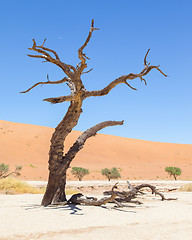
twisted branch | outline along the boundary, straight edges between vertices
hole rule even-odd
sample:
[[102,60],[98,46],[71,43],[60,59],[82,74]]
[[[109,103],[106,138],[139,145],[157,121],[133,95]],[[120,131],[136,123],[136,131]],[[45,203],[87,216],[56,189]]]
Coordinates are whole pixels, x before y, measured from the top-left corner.
[[76,93],[76,87],[74,83],[68,78],[68,80],[67,84],[69,87],[71,91],[71,94],[67,96],[56,97],[54,98],[47,98],[42,100],[45,101],[49,102],[53,104],[57,103],[61,103],[66,101],[70,102],[68,101],[73,101]]
[[[152,194],[158,195],[160,196],[162,201],[167,200],[177,200],[177,198],[165,198],[165,196],[157,190],[155,186],[148,184],[141,184],[135,187],[128,182],[130,181],[127,181],[128,187],[131,190],[127,192],[125,191],[116,191],[114,192],[118,198],[115,199],[116,203],[119,202],[130,202],[138,204],[142,204],[142,202],[138,201],[133,201],[131,200],[138,197],[136,196],[140,193],[141,194],[145,194],[139,190],[143,189],[141,188],[150,188],[152,192]],[[106,195],[110,195],[113,193],[110,191],[106,191],[102,194]]]
[[30,91],[32,89],[39,85],[50,84],[58,84],[66,82],[69,82],[71,80],[69,78],[65,77],[63,79],[56,81],[49,81],[49,79],[47,76],[48,81],[46,82],[39,82],[35,84],[31,87],[25,91],[19,92],[22,93],[26,93]]
[[94,27],[94,19],[92,19],[91,27],[87,38],[84,44],[79,48],[78,52],[78,56],[81,61],[81,63],[77,65],[77,69],[78,69],[80,74],[81,74],[83,70],[87,67],[86,60],[86,59],[91,60],[86,56],[87,55],[83,53],[84,48],[86,47],[92,36],[93,31],[95,30],[99,30],[99,29]]
[[[48,48],[44,47],[44,42],[45,44],[46,38],[41,46],[37,46],[35,41],[33,38],[33,44],[32,48],[27,48],[30,50],[35,51],[43,55],[34,55],[28,54],[29,57],[38,58],[42,58],[49,62],[53,63],[60,67],[68,77],[72,78],[74,73],[69,69],[71,69],[70,65],[68,65],[60,61],[58,54],[53,50]],[[55,58],[54,58],[48,53],[46,52],[50,52],[54,54]],[[73,71],[75,69],[74,67]]]
[[86,97],[95,96],[103,96],[108,94],[113,88],[119,84],[123,83],[130,87],[131,89],[136,90],[138,90],[137,89],[131,86],[127,81],[128,80],[133,80],[137,78],[140,78],[142,82],[143,81],[145,82],[145,86],[147,84],[145,79],[142,77],[148,74],[152,69],[156,69],[162,74],[166,77],[168,76],[162,72],[163,71],[159,69],[159,65],[157,66],[150,66],[149,67],[150,63],[148,65],[146,59],[150,49],[149,49],[146,54],[144,60],[144,66],[145,66],[143,70],[138,74],[131,73],[127,75],[124,75],[118,78],[113,81],[107,86],[101,90],[95,91],[87,91],[86,95],[85,93],[85,99]]
[[140,185],[135,187],[135,188],[138,193],[140,189],[145,188],[150,188],[152,192],[152,194],[159,195],[160,196],[162,201],[167,200],[177,200],[177,198],[165,198],[165,196],[163,194],[156,190],[156,187],[149,184],[142,184]]
[[[44,47],[44,44],[46,40],[46,38],[45,38],[42,45],[40,46],[36,46],[37,48],[41,48],[46,51],[52,52],[55,56],[57,60],[60,60],[58,54],[57,55],[56,51],[53,50],[46,47]],[[29,49],[32,50],[34,49]],[[33,38],[33,40],[34,40],[34,39]]]

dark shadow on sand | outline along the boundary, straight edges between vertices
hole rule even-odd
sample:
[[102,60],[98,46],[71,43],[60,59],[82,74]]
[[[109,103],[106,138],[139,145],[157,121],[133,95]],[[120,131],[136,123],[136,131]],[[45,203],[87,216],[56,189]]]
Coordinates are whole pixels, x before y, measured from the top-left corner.
[[[23,206],[21,207],[25,207],[25,210],[29,210],[38,209],[38,208],[44,210],[63,210],[70,211],[70,214],[77,215],[84,215],[84,213],[80,212],[84,210],[80,208],[80,207],[84,205],[73,204],[59,205],[50,205],[46,207],[44,207],[40,205],[35,204],[33,205]],[[137,213],[137,212],[130,209],[129,211],[129,208],[135,208],[138,206],[125,206],[125,208],[121,208],[112,206],[91,206],[94,207],[99,207],[106,210],[114,210],[123,212],[128,213]],[[86,207],[85,204],[84,207]]]
[[83,210],[82,209],[76,206],[81,206],[79,205],[74,204],[58,205],[50,205],[46,207],[44,207],[40,205],[34,204],[35,205],[21,206],[25,208],[25,210],[41,209],[44,210],[53,210],[51,209],[58,210],[56,209],[61,210],[66,210],[71,211],[70,214],[79,215],[85,215],[82,213],[78,213]]

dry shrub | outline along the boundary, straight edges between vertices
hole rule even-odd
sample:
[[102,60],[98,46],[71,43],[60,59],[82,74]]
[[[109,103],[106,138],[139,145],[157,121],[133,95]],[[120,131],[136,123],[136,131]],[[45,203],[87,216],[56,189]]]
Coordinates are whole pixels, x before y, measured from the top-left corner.
[[192,183],[190,183],[185,185],[181,187],[180,186],[180,191],[183,191],[192,192]]
[[[46,188],[45,187],[39,188],[37,188],[28,184],[17,179],[12,177],[7,177],[9,178],[0,179],[0,193],[5,194],[11,195],[18,194],[26,194],[24,193],[33,194],[42,194],[44,193]],[[66,189],[66,195],[72,195],[78,193],[78,191],[73,189]]]
[[44,192],[44,190],[36,188],[30,185],[15,178],[9,177],[8,178],[0,179],[0,190],[2,193],[9,194],[22,194],[27,193],[36,194],[40,194]]

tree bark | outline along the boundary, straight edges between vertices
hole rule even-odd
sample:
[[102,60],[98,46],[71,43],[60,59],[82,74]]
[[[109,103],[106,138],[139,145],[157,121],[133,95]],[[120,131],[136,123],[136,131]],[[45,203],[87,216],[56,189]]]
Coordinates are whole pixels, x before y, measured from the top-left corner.
[[51,140],[51,144],[49,154],[49,175],[47,187],[41,205],[46,206],[52,203],[54,197],[59,187],[61,188],[61,192],[56,194],[60,194],[58,195],[63,197],[58,197],[64,199],[64,195],[62,192],[65,190],[62,190],[62,186],[66,187],[65,186],[62,181],[66,179],[66,171],[60,171],[66,168],[65,164],[63,164],[64,146],[64,142],[67,136],[77,124],[79,118],[82,111],[81,109],[82,103],[82,101],[78,101],[76,102],[72,101],[69,108],[64,118],[61,122],[56,128]]
[[52,201],[58,188],[59,181],[58,180],[56,175],[51,172],[49,172],[48,185],[47,183],[46,191],[43,197],[41,205],[46,206],[47,206],[52,203]]
[[53,203],[62,202],[68,201],[67,200],[65,191],[66,181],[66,172],[62,177],[60,181],[59,186],[57,190],[53,199]]

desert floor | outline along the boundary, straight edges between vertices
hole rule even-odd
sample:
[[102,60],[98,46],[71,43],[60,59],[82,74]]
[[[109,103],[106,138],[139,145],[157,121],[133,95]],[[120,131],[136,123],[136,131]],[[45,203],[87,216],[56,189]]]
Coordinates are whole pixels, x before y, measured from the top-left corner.
[[[114,208],[114,204],[108,204],[102,207],[72,205],[48,207],[45,208],[40,206],[42,195],[34,195],[30,194],[18,195],[0,195],[0,240],[12,239],[17,240],[41,239],[46,240],[57,240],[61,239],[70,240],[90,240],[94,239],[101,240],[125,239],[140,240],[170,240],[174,239],[181,240],[188,240],[192,239],[192,192],[172,191],[168,193],[163,193],[168,197],[177,197],[178,201],[161,201],[158,196],[154,196],[149,193],[146,197],[140,199],[144,204],[140,206],[133,205],[125,208]],[[158,186],[163,188],[178,187],[181,183],[169,182],[162,182],[158,181]]]

